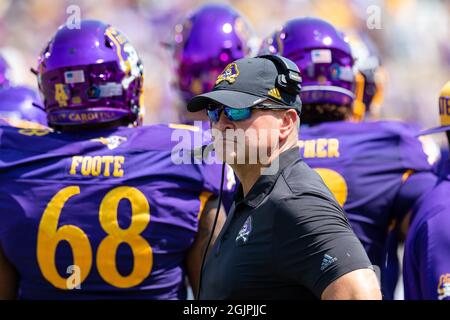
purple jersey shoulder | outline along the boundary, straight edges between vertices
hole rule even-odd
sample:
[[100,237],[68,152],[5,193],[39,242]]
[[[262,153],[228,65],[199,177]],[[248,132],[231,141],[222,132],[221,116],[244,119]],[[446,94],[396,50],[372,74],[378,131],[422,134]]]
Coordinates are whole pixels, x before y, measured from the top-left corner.
[[[390,121],[375,122],[352,123],[346,122],[335,122],[325,123],[312,127],[301,128],[299,144],[301,155],[305,162],[318,172],[343,207],[356,234],[365,248],[372,263],[381,267],[385,264],[386,248],[388,244],[386,235],[397,219],[401,219],[411,208],[413,203],[410,199],[416,200],[436,181],[432,173],[423,178],[431,182],[422,184],[411,192],[402,191],[405,187],[407,181],[417,173],[429,173],[431,169],[421,143],[415,136],[416,132],[414,127],[400,122]],[[401,201],[404,197],[407,201]]]
[[427,300],[450,300],[450,259],[447,253],[450,246],[450,208],[448,200],[450,197],[450,164],[447,162],[446,172],[442,179],[429,193],[424,196],[418,204],[414,207],[413,217],[406,241],[403,266],[404,287],[405,299],[410,300],[426,299]]

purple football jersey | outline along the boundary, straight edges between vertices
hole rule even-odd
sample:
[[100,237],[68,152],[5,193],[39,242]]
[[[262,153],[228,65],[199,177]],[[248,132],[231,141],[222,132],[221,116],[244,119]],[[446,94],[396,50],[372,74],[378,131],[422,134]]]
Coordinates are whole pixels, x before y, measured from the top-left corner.
[[[436,179],[433,175],[420,141],[414,136],[415,132],[410,126],[399,122],[381,121],[360,123],[338,122],[331,122],[312,127],[302,127],[300,131],[300,153],[305,162],[317,171],[343,207],[356,234],[362,243],[372,263],[382,269],[382,284],[383,294],[386,299],[391,299],[396,283],[386,283],[386,276],[393,281],[397,282],[398,274],[389,277],[386,270],[386,251],[396,252],[396,242],[388,243],[392,248],[388,249],[387,236],[395,221],[399,222],[412,207],[413,202],[433,186]],[[409,181],[413,182],[414,187],[410,187]]]
[[404,292],[406,300],[450,300],[450,256],[449,252],[450,244],[450,206],[449,202],[450,196],[450,162],[448,161],[443,169],[442,175],[436,187],[431,190],[428,194],[424,196],[414,209],[411,225],[409,229],[405,245],[403,268]]
[[184,299],[186,294],[184,260],[196,234],[201,210],[211,194],[218,194],[221,165],[186,162],[175,165],[186,153],[176,134],[190,128],[158,125],[138,128],[123,128],[79,134],[55,133],[45,130],[0,127],[0,244],[8,259],[20,274],[19,297],[25,299],[93,299],[97,298]]

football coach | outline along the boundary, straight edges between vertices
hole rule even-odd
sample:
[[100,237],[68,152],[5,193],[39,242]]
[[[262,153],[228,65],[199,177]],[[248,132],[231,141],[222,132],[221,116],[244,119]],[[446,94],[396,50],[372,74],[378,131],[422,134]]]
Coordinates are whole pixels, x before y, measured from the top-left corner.
[[[215,86],[211,92],[194,97],[188,104],[188,110],[193,112],[205,109],[211,121],[215,148],[218,155],[232,167],[241,183],[226,222],[208,255],[202,273],[200,299],[382,299],[376,275],[362,246],[352,230],[348,221],[341,208],[318,174],[310,168],[301,160],[297,143],[299,134],[301,105],[299,95],[301,88],[301,77],[298,68],[291,60],[278,56],[266,55],[240,59],[228,65],[218,77]],[[267,154],[267,158],[259,157],[262,150]],[[254,162],[256,149],[259,155]],[[239,139],[239,132],[243,134],[243,139]]]

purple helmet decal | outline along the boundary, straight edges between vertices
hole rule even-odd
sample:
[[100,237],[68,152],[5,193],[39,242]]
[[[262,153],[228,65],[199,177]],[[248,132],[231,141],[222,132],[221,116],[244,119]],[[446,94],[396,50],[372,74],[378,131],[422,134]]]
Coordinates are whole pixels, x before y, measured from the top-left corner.
[[22,86],[17,86],[11,87],[0,90],[0,118],[13,126],[27,128],[35,127],[36,128],[43,126],[47,126],[46,114],[43,110],[39,108],[42,104],[39,98],[38,93],[30,88]]
[[183,23],[175,26],[174,40],[174,56],[177,66],[178,87],[184,100],[188,101],[194,96],[211,90],[218,75],[229,63],[250,54],[249,42],[251,35],[249,25],[238,12],[228,5],[222,4],[207,4],[202,6],[187,17]]
[[95,20],[82,20],[80,29],[70,29],[65,26],[61,26],[41,54],[38,61],[38,80],[39,88],[44,97],[44,104],[50,126],[58,125],[62,126],[101,123],[124,119],[130,123],[139,124],[141,119],[143,76],[143,65],[134,48],[123,34],[111,26]]
[[342,105],[351,105],[354,99],[354,83],[353,60],[350,47],[343,35],[339,32],[329,23],[323,20],[315,18],[299,18],[288,21],[280,31],[274,33],[272,37],[265,40],[262,47],[263,51],[281,55],[288,58],[296,63],[302,73],[302,86],[301,99],[304,104],[321,103],[326,103]]
[[8,73],[10,72],[10,69],[8,64],[4,57],[1,54],[0,57],[0,89],[4,88],[9,86],[10,82]]

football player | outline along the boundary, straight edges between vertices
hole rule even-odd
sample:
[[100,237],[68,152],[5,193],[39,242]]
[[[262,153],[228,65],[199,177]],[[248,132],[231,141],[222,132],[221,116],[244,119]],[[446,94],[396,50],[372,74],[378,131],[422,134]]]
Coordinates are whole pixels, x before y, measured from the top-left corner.
[[181,121],[189,123],[197,120],[204,121],[209,129],[209,121],[204,112],[191,113],[186,111],[186,104],[193,96],[210,91],[213,87],[217,77],[228,64],[240,58],[250,55],[251,51],[250,40],[252,33],[247,21],[232,6],[225,4],[213,3],[203,5],[188,15],[182,23],[176,25],[174,29],[173,44],[170,45],[175,63],[176,87],[184,103],[183,107],[179,110]]
[[[184,278],[188,273],[193,287],[197,288],[202,252],[208,238],[219,187],[215,166],[185,160],[184,151],[191,148],[191,140],[174,141],[173,136],[188,133],[190,129],[175,129],[165,125],[138,127],[141,122],[143,73],[143,65],[133,46],[121,32],[111,26],[95,20],[82,20],[80,29],[70,29],[66,26],[61,26],[41,54],[38,63],[38,82],[49,124],[55,131],[6,127],[0,127],[0,281],[0,298],[47,299],[134,299],[183,299],[187,296]],[[217,231],[224,220],[221,210]]]
[[[302,72],[302,85],[301,98],[303,105],[301,121],[303,125],[301,130],[299,143],[301,155],[310,166],[316,169],[344,209],[356,234],[363,244],[373,264],[382,268],[385,261],[385,248],[388,231],[401,221],[410,210],[417,199],[434,185],[435,177],[430,171],[430,166],[418,140],[409,126],[400,122],[389,121],[367,122],[355,122],[353,108],[355,97],[355,75],[353,71],[354,61],[350,47],[342,34],[326,21],[315,18],[302,18],[288,21],[281,30],[275,33],[269,45],[273,47],[272,51],[293,60]],[[382,290],[385,298],[392,298],[391,287],[384,284],[382,272]]]
[[[440,175],[438,183],[420,202],[414,209],[408,234],[406,239],[403,266],[404,294],[406,300],[450,300],[450,263],[449,259],[450,237],[450,208],[449,204],[450,194],[450,162],[448,158]],[[425,135],[442,132],[446,132],[450,146],[450,81],[442,88],[439,99],[439,110],[441,122],[441,127],[428,130],[421,134]]]
[[[370,40],[366,34],[352,30],[347,30],[344,34],[350,45],[353,57],[355,61],[354,68],[356,72],[355,77],[355,99],[353,103],[353,117],[358,120],[370,121],[379,120],[383,101],[383,92],[386,75],[381,63],[378,50],[374,43]],[[384,253],[384,261],[381,268],[383,276],[383,281],[384,295],[386,299],[393,299],[400,272],[401,272],[398,251],[399,243],[404,243],[408,229],[411,212],[403,220],[402,224],[397,224],[390,228],[386,238]],[[434,167],[438,165],[438,159],[441,158],[439,145],[427,135],[419,137],[428,161]],[[412,134],[416,134],[419,128],[411,125]]]
[[37,94],[33,89],[23,86],[13,86],[0,90],[0,125],[8,125],[23,128],[30,128],[42,129],[47,128],[46,114],[42,108],[42,104]]
[[[345,33],[345,37],[349,42],[354,60],[355,78],[355,98],[353,104],[353,116],[355,120],[362,120],[367,121],[380,120],[383,101],[383,95],[386,78],[386,73],[384,68],[381,63],[378,50],[376,46],[365,33],[348,30]],[[438,161],[441,157],[441,151],[438,144],[434,140],[429,137],[422,136],[418,139],[421,141],[429,163],[437,167]],[[417,132],[420,127],[411,126],[411,129]]]

